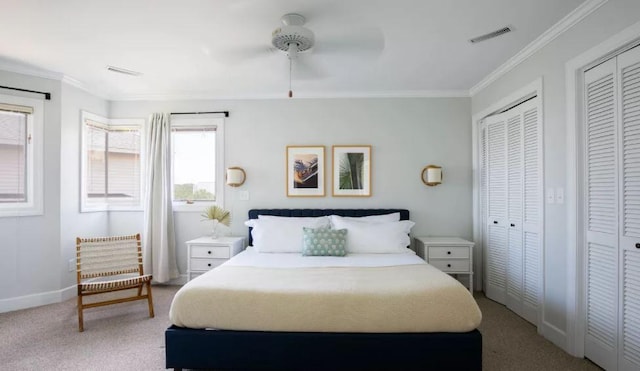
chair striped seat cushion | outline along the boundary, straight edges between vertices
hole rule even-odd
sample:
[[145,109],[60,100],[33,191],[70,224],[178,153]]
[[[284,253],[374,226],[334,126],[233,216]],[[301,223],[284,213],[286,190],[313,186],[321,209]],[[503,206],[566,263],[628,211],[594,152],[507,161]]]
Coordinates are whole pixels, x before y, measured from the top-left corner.
[[152,279],[152,275],[135,275],[137,276],[128,277],[120,279],[115,280],[103,281],[89,281],[83,282],[79,284],[81,291],[99,291],[117,289],[121,289],[129,287],[133,288],[138,286],[149,281]]

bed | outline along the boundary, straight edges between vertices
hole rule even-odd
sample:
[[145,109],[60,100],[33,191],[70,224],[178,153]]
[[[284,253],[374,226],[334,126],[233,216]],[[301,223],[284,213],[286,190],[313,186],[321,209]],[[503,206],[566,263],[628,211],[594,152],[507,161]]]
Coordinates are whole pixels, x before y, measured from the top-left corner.
[[[249,248],[226,264],[192,281],[180,290],[172,304],[172,326],[165,331],[166,368],[296,370],[379,370],[383,369],[422,370],[426,369],[447,370],[480,370],[482,366],[482,339],[477,327],[478,319],[467,320],[464,316],[474,317],[473,312],[461,312],[454,322],[467,322],[461,327],[451,326],[452,321],[431,319],[427,313],[423,315],[424,328],[413,319],[416,303],[400,295],[388,300],[379,300],[372,308],[380,307],[378,311],[399,313],[388,322],[371,319],[380,313],[363,310],[364,321],[358,313],[344,316],[331,315],[332,321],[308,321],[296,314],[308,309],[299,309],[289,296],[265,295],[281,304],[281,310],[275,311],[273,301],[259,301],[260,292],[239,297],[236,308],[231,300],[224,300],[232,291],[226,286],[200,299],[188,294],[206,287],[205,281],[218,283],[226,280],[227,285],[243,287],[248,285],[269,290],[278,285],[278,278],[266,279],[276,273],[283,280],[295,280],[292,290],[303,289],[308,269],[319,275],[340,280],[337,272],[343,272],[353,281],[363,282],[371,290],[369,272],[375,271],[405,280],[404,285],[410,286],[423,279],[423,274],[449,277],[431,267],[411,263],[412,256],[398,256],[400,263],[378,267],[372,258],[366,258],[367,269],[324,267],[285,269],[287,259],[300,260],[291,254],[280,260],[277,254],[270,255],[272,261],[261,267],[246,268],[256,252]],[[336,215],[355,217],[399,213],[401,220],[409,220],[409,211],[402,209],[254,209],[249,212],[249,219],[257,219],[260,214],[294,218]],[[315,305],[342,300],[327,296],[302,300]],[[445,308],[452,299],[438,297],[431,303]],[[379,298],[381,290],[385,296],[385,284],[371,292]],[[180,307],[192,311],[182,317],[177,314]],[[221,303],[215,311],[207,310],[213,303]],[[324,288],[330,291],[331,279]],[[460,284],[460,289],[468,295],[468,291]],[[253,235],[250,230],[249,237],[251,245]],[[210,312],[222,313],[211,317]],[[409,276],[414,269],[417,276]],[[326,257],[338,261],[342,258]],[[345,302],[344,309],[351,305]]]

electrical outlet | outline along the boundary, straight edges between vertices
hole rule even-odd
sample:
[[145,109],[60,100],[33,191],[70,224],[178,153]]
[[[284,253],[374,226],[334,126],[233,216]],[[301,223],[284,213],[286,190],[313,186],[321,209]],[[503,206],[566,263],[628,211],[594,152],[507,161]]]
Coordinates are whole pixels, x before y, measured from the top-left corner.
[[76,271],[76,264],[75,259],[69,259],[68,262],[68,270],[69,272],[73,272]]

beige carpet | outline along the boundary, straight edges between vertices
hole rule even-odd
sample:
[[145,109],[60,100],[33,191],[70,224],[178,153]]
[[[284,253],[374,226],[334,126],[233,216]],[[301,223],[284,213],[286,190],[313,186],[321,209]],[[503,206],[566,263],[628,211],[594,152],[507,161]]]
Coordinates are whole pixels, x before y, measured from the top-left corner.
[[[172,286],[153,286],[156,317],[149,319],[145,302],[141,301],[90,309],[85,312],[85,333],[77,332],[77,318],[75,300],[36,308],[0,314],[0,368],[8,370],[164,370],[164,330],[169,326],[168,313],[170,302],[178,287]],[[477,300],[483,313],[483,322],[480,329],[483,335],[483,370],[600,370],[588,360],[573,358],[548,341],[537,335],[535,328],[500,305],[478,294]]]

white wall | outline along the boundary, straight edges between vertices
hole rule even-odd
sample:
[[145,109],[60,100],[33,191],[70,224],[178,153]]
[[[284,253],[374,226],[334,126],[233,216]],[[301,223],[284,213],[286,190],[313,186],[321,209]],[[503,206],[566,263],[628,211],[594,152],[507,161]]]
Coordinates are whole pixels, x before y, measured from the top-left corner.
[[[225,122],[226,147],[225,160],[227,166],[242,166],[247,172],[247,182],[239,190],[227,186],[225,192],[226,207],[232,211],[231,234],[246,236],[248,231],[243,224],[249,208],[408,208],[415,223],[413,235],[450,235],[471,238],[472,232],[471,201],[472,197],[470,108],[470,100],[466,98],[413,98],[391,99],[367,99],[226,100],[222,101],[126,102],[111,102],[110,118],[148,117],[151,112],[231,111]],[[372,144],[372,198],[335,198],[331,196],[331,147],[335,144]],[[326,145],[327,196],[320,198],[287,198],[285,190],[285,149],[287,145]],[[175,212],[175,219],[179,269],[183,274],[186,270],[186,252],[185,241],[210,232],[210,224],[201,221],[200,213]],[[128,233],[142,229],[142,213],[128,212],[110,212],[110,233]],[[436,187],[427,187],[420,180],[421,169],[428,164],[443,165],[444,183]],[[238,201],[235,196],[238,190],[249,191],[250,201]]]
[[[545,188],[566,188],[567,181],[565,176],[566,170],[565,79],[565,63],[577,55],[607,39],[640,19],[640,0],[609,0],[607,3],[517,67],[483,90],[472,97],[472,113],[477,114],[502,98],[540,77],[543,79],[544,141],[544,156]],[[566,312],[567,264],[566,228],[567,212],[565,205],[547,204],[545,212],[544,308],[545,334],[561,346],[566,347],[567,320],[575,314]]]
[[[33,90],[51,92],[51,100],[44,102],[44,212],[43,216],[7,217],[0,218],[0,312],[59,301],[64,298],[75,294],[75,271],[69,272],[68,261],[75,258],[75,236],[103,235],[108,233],[108,219],[105,213],[79,213],[80,110],[85,109],[103,115],[108,114],[108,102],[56,80],[0,71],[0,79],[4,85]],[[3,90],[2,94],[12,94]]]
[[[242,189],[250,192],[250,201],[237,201],[237,189],[226,187],[226,207],[232,211],[234,220],[228,233],[247,236],[243,223],[250,208],[264,207],[357,208],[394,207],[410,209],[416,224],[414,235],[454,235],[471,238],[471,138],[468,122],[470,115],[470,98],[418,99],[235,100],[223,101],[135,102],[110,102],[58,81],[0,71],[0,77],[7,84],[29,89],[51,91],[53,99],[45,104],[45,216],[0,218],[0,309],[30,306],[56,301],[73,293],[67,289],[75,284],[75,274],[68,271],[68,261],[75,258],[75,237],[138,232],[142,230],[142,212],[79,213],[80,173],[81,109],[112,118],[147,118],[151,112],[230,110],[232,116],[226,120],[226,165],[244,166],[249,178]],[[331,148],[332,144],[369,144],[373,146],[373,196],[368,198],[334,198],[330,196]],[[285,192],[285,146],[315,144],[327,146],[327,196],[323,198],[287,198]],[[185,241],[210,232],[210,224],[201,221],[200,212],[176,212],[175,218],[180,272],[186,272]],[[431,163],[444,166],[445,182],[439,187],[425,187],[420,180],[421,167]]]
[[[60,232],[59,225],[60,217],[59,213],[60,171],[59,157],[60,149],[60,125],[61,83],[54,80],[0,71],[0,80],[3,85],[32,90],[51,92],[51,100],[44,100],[44,215],[21,217],[0,217],[0,309],[11,304],[2,299],[27,296],[31,294],[58,290],[60,286],[60,278],[57,264],[60,254],[58,243]],[[2,89],[2,94],[24,95],[24,94]],[[30,98],[42,96],[29,94]]]
[[76,237],[106,236],[109,232],[107,212],[80,213],[80,168],[81,146],[81,109],[104,117],[108,117],[108,101],[91,95],[84,91],[63,83],[62,88],[61,136],[60,161],[60,270],[61,288],[65,288],[76,284],[76,276],[75,269],[69,273],[68,261],[76,257]]

